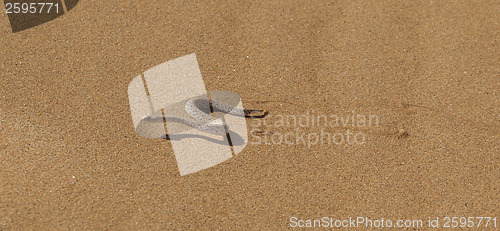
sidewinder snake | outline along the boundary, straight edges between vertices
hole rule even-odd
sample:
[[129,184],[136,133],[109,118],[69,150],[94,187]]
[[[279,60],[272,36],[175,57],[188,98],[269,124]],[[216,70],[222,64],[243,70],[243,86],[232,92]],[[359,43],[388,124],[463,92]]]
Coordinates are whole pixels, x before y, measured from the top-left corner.
[[217,135],[226,135],[229,129],[223,121],[215,118],[209,114],[211,107],[215,113],[215,111],[219,111],[225,113],[238,116],[253,117],[259,117],[265,115],[266,111],[262,110],[245,109],[240,107],[233,107],[216,100],[208,99],[202,97],[194,98],[188,101],[185,106],[185,110],[191,118],[180,117],[176,116],[158,116],[152,115],[141,118],[146,122],[164,122],[162,121],[180,123],[204,132]]

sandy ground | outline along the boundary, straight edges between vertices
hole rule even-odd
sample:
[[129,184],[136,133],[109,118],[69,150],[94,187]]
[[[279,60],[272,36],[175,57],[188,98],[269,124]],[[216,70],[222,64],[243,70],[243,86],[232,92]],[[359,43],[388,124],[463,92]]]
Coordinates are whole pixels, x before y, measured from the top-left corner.
[[[500,5],[498,1],[316,1],[300,5],[291,1],[228,1],[224,2],[160,1],[106,1],[84,0],[65,15],[33,28],[13,33],[6,13],[0,17],[0,166],[0,230],[39,229],[228,229],[236,227],[264,230],[291,229],[290,217],[304,219],[364,217],[375,219],[423,219],[450,216],[496,216],[500,227],[499,94],[500,61],[499,57]],[[248,146],[238,155],[214,167],[181,178],[169,140],[140,138],[135,134],[130,115],[127,91],[128,83],[139,74],[161,63],[191,53],[196,53],[207,90],[227,90],[239,93],[247,107],[267,109],[272,117],[278,115],[349,115],[353,110],[359,115],[378,115],[380,122],[376,127],[326,127],[329,132],[362,131],[366,136],[364,144],[265,144],[262,137],[297,131],[295,127],[258,126],[264,132],[250,138]],[[319,127],[308,126],[299,131],[309,133],[319,132]],[[249,129],[256,120],[249,120]]]

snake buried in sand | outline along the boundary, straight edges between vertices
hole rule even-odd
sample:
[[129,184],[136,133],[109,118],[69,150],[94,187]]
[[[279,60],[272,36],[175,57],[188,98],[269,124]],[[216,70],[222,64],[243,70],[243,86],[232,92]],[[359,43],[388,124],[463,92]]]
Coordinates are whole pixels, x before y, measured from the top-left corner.
[[214,112],[218,111],[232,115],[248,117],[259,117],[265,115],[265,110],[260,110],[246,109],[239,107],[233,107],[219,101],[211,99],[207,99],[202,97],[198,97],[188,101],[185,106],[185,110],[191,118],[175,116],[145,116],[142,120],[146,122],[171,122],[180,123],[204,132],[217,135],[226,135],[229,129],[222,119],[216,119],[208,113],[211,108]]

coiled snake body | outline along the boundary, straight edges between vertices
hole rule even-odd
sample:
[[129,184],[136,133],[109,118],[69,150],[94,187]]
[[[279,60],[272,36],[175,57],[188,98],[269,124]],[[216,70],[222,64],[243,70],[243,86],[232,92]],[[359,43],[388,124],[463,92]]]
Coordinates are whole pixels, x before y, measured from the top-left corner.
[[264,110],[258,110],[246,109],[239,107],[233,107],[215,100],[203,98],[195,98],[188,101],[185,106],[185,110],[191,118],[180,117],[176,116],[147,116],[142,119],[147,122],[163,122],[161,121],[180,123],[196,129],[205,132],[217,135],[226,135],[228,131],[228,128],[222,119],[217,119],[210,115],[210,109],[212,108],[214,112],[218,111],[233,115],[249,117],[252,116],[256,116],[256,113],[264,113]]

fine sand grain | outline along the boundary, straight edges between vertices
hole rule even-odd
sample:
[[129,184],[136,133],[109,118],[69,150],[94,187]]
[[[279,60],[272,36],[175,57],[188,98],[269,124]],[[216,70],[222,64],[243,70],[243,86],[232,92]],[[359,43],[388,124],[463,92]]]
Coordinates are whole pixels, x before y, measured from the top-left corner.
[[[112,1],[83,0],[64,16],[32,28],[13,34],[6,14],[0,16],[0,230],[61,229],[96,230],[236,229],[277,230],[290,228],[290,218],[306,219],[364,217],[375,219],[423,219],[450,216],[496,217],[500,227],[499,94],[500,60],[499,56],[500,4],[495,1],[310,1],[306,4],[289,1]],[[268,119],[248,119],[249,143],[241,153],[214,167],[181,177],[169,140],[141,138],[134,133],[126,88],[134,77],[159,64],[192,53],[196,55],[207,89],[238,92],[247,108],[261,108],[269,111]],[[332,126],[269,125],[279,116],[299,116],[327,115]],[[320,135],[322,131],[336,137],[316,143],[297,140],[297,136]],[[357,115],[378,117],[378,124],[364,125]],[[357,143],[339,142],[349,134],[358,138]],[[286,134],[290,134],[291,144],[277,143]],[[345,122],[354,112],[357,123]]]

